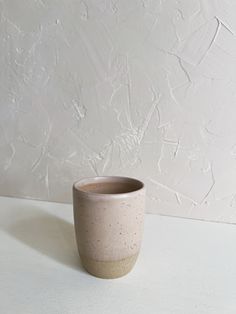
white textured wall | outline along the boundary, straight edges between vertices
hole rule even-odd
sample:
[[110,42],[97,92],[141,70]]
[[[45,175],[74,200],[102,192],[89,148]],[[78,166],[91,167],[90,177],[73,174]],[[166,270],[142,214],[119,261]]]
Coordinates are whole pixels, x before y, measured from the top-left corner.
[[74,180],[85,176],[118,174],[138,177],[144,180],[148,187],[148,212],[215,220],[236,222],[236,0],[165,0],[144,1],[53,0],[0,0],[0,194],[60,201],[71,201],[71,185]]

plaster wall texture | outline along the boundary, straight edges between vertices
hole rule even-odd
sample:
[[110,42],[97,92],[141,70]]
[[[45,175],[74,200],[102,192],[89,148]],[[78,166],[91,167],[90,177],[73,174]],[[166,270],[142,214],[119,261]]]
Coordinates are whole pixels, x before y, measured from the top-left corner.
[[236,223],[236,17],[236,2],[232,0],[178,0],[109,1],[99,0],[65,1],[29,0],[13,1],[0,0],[0,187],[0,194],[63,202],[71,202],[71,183],[84,176],[105,175],[121,175],[137,177],[145,182],[148,190],[147,212],[208,220]]

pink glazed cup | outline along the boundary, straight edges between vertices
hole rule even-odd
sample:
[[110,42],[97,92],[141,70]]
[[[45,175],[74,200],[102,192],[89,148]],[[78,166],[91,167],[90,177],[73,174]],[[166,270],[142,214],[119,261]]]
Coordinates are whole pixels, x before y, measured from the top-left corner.
[[91,274],[97,277],[104,278],[115,278],[123,276],[129,272],[134,266],[140,250],[143,229],[145,206],[145,189],[144,184],[140,181],[132,178],[111,176],[98,177],[86,178],[76,182],[73,186],[73,197],[74,219],[76,238],[79,254],[84,268]]

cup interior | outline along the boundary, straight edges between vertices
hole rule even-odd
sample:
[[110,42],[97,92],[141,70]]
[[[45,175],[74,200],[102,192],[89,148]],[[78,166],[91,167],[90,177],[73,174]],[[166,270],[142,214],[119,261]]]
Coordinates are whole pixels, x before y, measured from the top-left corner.
[[129,193],[137,191],[143,188],[144,184],[140,181],[136,179],[132,178],[122,177],[93,177],[95,178],[90,178],[84,179],[78,182],[74,185],[77,190],[80,191],[87,193],[104,194],[118,194]]

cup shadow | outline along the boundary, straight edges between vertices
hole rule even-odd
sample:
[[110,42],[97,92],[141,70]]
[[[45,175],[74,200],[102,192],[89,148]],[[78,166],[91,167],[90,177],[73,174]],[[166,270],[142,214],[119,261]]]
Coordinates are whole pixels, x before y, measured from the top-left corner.
[[80,260],[77,249],[73,225],[66,221],[45,211],[39,207],[29,206],[30,207],[15,208],[11,214],[16,215],[15,222],[9,224],[4,230],[19,241],[42,254],[47,256],[52,259],[73,269],[79,270],[84,273]]

